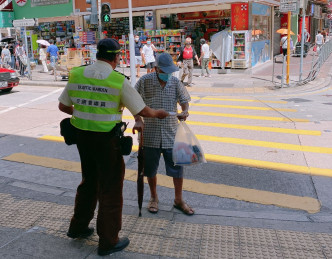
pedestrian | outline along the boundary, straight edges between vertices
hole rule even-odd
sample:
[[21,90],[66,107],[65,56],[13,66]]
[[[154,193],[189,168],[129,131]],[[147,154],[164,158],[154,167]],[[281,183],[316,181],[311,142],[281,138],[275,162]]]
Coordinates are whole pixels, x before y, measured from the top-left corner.
[[201,48],[201,54],[200,58],[201,66],[201,73],[200,77],[204,77],[204,69],[206,72],[206,77],[211,77],[210,72],[208,67],[210,58],[210,50],[209,46],[204,38],[200,40]]
[[316,49],[317,51],[318,52],[323,44],[324,44],[324,38],[322,34],[321,35],[321,31],[318,31],[318,33],[315,38]]
[[22,40],[19,40],[19,42],[16,48],[15,49],[15,55],[17,64],[19,68],[20,76],[22,77],[24,76],[27,64],[27,58],[24,45],[23,44]]
[[282,48],[283,55],[286,56],[287,54],[288,38],[287,34],[286,36],[285,34],[281,39],[280,44]]
[[137,71],[137,77],[140,77],[140,67],[142,64],[142,48],[143,46],[139,39],[139,37],[137,34],[135,37],[135,63]]
[[56,68],[57,60],[58,62],[59,51],[58,47],[55,45],[54,44],[54,40],[51,39],[49,42],[50,44],[47,49],[47,52],[50,58],[51,65],[53,72],[52,70],[51,75],[54,75]]
[[9,62],[10,64],[11,60],[11,54],[8,48],[8,45],[4,45],[6,46],[2,49],[1,53],[1,57],[2,63],[3,68],[10,68]]
[[43,69],[44,70],[40,71],[46,73],[50,71],[48,70],[47,65],[47,56],[46,47],[45,45],[41,45],[39,52],[39,59],[42,63]]
[[157,109],[164,109],[167,111],[177,113],[177,103],[181,105],[182,112],[176,116],[170,116],[163,120],[158,120],[147,118],[143,122],[140,116],[135,116],[135,125],[133,130],[141,131],[144,127],[143,135],[144,139],[143,147],[145,160],[144,163],[144,175],[147,177],[150,189],[151,198],[147,208],[150,213],[157,213],[158,209],[157,178],[157,171],[161,154],[163,154],[167,175],[173,178],[175,192],[174,207],[178,208],[184,213],[188,215],[194,215],[194,210],[182,199],[183,177],[183,167],[174,165],[172,154],[173,147],[178,124],[177,120],[185,120],[188,116],[189,102],[191,99],[185,87],[176,77],[172,76],[173,72],[178,71],[178,67],[174,65],[171,55],[167,53],[161,53],[157,59],[156,72],[145,75],[140,78],[135,87],[147,105],[152,108]]
[[11,43],[9,45],[9,50],[11,54],[11,59],[10,64],[11,68],[14,68],[15,67],[15,63],[14,50],[14,45],[15,44]]
[[193,61],[194,57],[197,61],[198,65],[200,65],[200,62],[196,53],[194,46],[191,45],[191,38],[187,37],[185,41],[185,46],[180,48],[180,53],[177,60],[178,61],[178,65],[181,65],[181,61],[182,63],[183,72],[182,75],[181,80],[182,84],[187,75],[188,76],[188,80],[187,84],[189,87],[193,86],[192,80],[194,64],[193,65]]
[[327,31],[326,33],[325,29],[323,29],[321,33],[323,35],[324,41],[325,43],[326,41]]
[[97,61],[92,65],[73,68],[70,73],[69,80],[59,99],[59,108],[62,112],[72,115],[70,123],[76,128],[77,146],[81,160],[82,180],[77,189],[75,201],[74,214],[71,220],[67,236],[71,238],[85,238],[93,234],[94,229],[87,227],[94,216],[94,212],[98,201],[97,233],[99,237],[98,255],[107,255],[124,249],[129,243],[128,237],[120,238],[118,236],[121,226],[123,199],[122,195],[125,167],[121,149],[119,136],[115,134],[119,129],[122,116],[122,106],[126,106],[133,115],[163,119],[169,114],[163,110],[155,110],[147,107],[140,96],[125,77],[114,70],[120,60],[120,45],[115,39],[102,39],[97,46]]
[[151,41],[151,38],[147,38],[146,45],[145,44],[142,50],[142,57],[143,61],[145,64],[147,69],[147,73],[151,73],[155,71],[155,60],[154,51],[158,51],[157,50]]

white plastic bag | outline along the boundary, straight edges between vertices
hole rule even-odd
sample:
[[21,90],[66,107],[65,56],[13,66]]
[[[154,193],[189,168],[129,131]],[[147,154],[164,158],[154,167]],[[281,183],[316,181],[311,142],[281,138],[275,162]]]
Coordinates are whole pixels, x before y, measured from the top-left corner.
[[192,132],[184,121],[181,121],[178,126],[177,132],[176,133],[175,140],[172,153],[173,161],[175,165],[191,165],[199,163],[206,163],[206,161],[203,150],[194,134]]

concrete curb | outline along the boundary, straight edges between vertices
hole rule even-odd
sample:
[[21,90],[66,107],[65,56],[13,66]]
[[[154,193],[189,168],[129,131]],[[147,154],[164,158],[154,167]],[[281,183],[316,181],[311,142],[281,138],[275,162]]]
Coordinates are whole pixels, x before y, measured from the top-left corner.
[[27,80],[22,80],[21,82],[20,80],[20,85],[38,86],[48,86],[53,87],[51,86],[60,87],[65,87],[67,83],[66,81],[45,81]]

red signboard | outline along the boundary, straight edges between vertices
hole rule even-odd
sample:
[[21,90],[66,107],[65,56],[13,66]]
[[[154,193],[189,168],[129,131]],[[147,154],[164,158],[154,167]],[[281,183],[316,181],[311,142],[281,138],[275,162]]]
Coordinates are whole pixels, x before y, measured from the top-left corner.
[[249,10],[249,8],[248,3],[237,3],[231,5],[231,18],[232,16],[231,25],[231,29],[232,31],[241,30],[248,30]]

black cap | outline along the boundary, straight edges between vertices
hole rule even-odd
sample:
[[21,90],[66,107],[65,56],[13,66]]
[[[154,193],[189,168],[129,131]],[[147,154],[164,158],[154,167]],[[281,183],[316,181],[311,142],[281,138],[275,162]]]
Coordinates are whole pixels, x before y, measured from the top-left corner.
[[98,49],[99,54],[115,54],[120,52],[120,48],[121,48],[120,44],[114,39],[106,38],[108,39],[103,39],[100,41],[99,42],[97,46],[97,51]]

